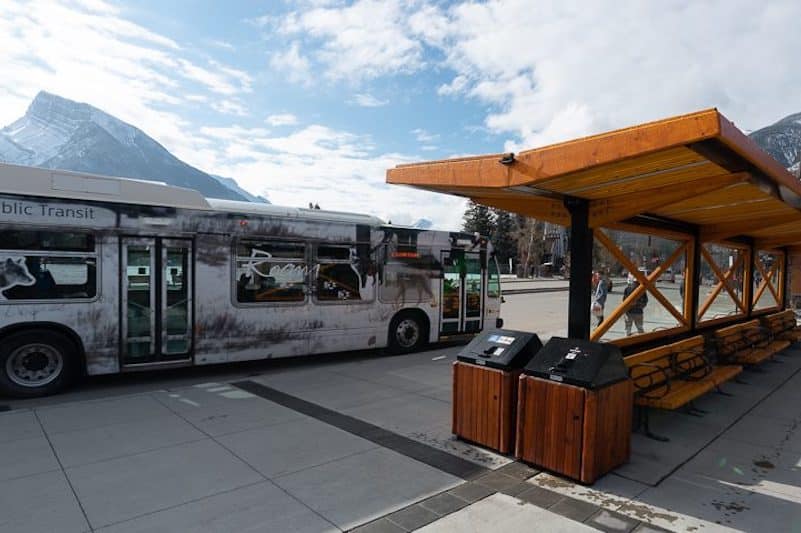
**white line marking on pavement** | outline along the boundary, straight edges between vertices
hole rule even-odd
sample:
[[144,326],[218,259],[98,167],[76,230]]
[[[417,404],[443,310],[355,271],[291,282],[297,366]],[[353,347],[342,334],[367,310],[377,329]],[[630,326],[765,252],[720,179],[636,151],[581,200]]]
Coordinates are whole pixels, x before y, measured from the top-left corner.
[[185,398],[181,398],[179,401],[189,404],[196,407],[200,407],[200,404],[191,400]]
[[240,390],[233,390],[231,391],[222,393],[219,395],[230,399],[239,399],[252,398],[256,396],[248,392]]

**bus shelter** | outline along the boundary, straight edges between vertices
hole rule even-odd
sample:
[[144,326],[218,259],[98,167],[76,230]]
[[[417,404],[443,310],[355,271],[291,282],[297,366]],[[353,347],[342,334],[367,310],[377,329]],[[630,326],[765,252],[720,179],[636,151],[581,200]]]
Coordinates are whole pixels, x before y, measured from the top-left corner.
[[[569,227],[570,277],[567,332],[570,337],[613,342],[626,349],[670,338],[683,337],[778,310],[788,306],[788,271],[801,247],[801,183],[714,108],[526,151],[401,165],[387,171],[387,182],[471,198],[474,202]],[[603,319],[591,315],[593,270],[610,267],[632,286],[605,308]],[[624,316],[644,298],[648,296],[649,327],[633,329]]]

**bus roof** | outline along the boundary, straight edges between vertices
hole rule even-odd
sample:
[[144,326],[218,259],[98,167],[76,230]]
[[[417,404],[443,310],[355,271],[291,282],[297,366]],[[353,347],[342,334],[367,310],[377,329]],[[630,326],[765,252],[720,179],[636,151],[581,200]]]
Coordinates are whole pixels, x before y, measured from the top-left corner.
[[58,170],[5,164],[0,164],[0,193],[32,196],[142,205],[176,207],[207,210],[213,209],[205,198],[197,191],[167,185],[163,183]]
[[250,202],[219,199],[207,199],[213,209],[224,212],[296,218],[326,221],[362,224],[379,225],[384,224],[381,219],[372,215],[316,209],[289,207]]
[[71,199],[140,205],[171,207],[223,212],[361,224],[382,225],[383,220],[370,215],[313,209],[286,207],[248,202],[206,198],[195,190],[172,186],[159,182],[50,169],[22,166],[0,163],[0,194],[14,194],[39,197]]

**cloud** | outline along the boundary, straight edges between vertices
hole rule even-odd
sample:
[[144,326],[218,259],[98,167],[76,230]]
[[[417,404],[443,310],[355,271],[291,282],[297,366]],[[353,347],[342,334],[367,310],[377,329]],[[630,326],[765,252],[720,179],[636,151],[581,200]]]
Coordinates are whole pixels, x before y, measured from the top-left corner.
[[331,128],[318,124],[313,124],[280,136],[271,136],[267,130],[238,127],[230,128],[203,128],[201,132],[209,149],[208,154],[211,158],[209,166],[218,175],[235,176],[240,186],[254,194],[268,193],[272,202],[281,205],[305,206],[310,202],[318,203],[325,209],[365,212],[399,224],[410,223],[423,216],[435,221],[438,228],[454,230],[460,227],[465,201],[460,198],[389,185],[384,182],[386,170],[398,164],[416,161],[416,157],[395,153],[379,153],[369,137]]
[[[462,199],[391,186],[384,184],[386,168],[417,159],[412,155],[380,151],[371,136],[319,124],[299,126],[297,118],[287,112],[269,116],[264,124],[288,129],[280,135],[253,122],[248,113],[260,77],[183,47],[180,42],[125,19],[123,10],[103,0],[31,0],[26,2],[5,0],[0,9],[0,103],[0,126],[19,118],[37,92],[44,90],[96,106],[142,129],[187,163],[217,175],[233,176],[245,190],[267,195],[278,204],[302,206],[313,200],[328,209],[368,212],[399,223],[410,222],[424,215],[447,229],[459,228]],[[270,65],[285,77],[312,84],[312,61],[305,56],[300,38],[269,58]],[[332,3],[299,4],[301,9],[333,9]],[[194,122],[199,107],[212,114],[203,116],[206,126]],[[224,45],[208,43],[209,50],[228,48]],[[361,93],[361,103],[371,103],[369,94]]]
[[209,63],[212,69],[205,68],[185,59],[177,58],[176,62],[182,75],[188,79],[199,83],[203,85],[213,92],[224,95],[232,95],[250,91],[250,78],[246,73],[233,69],[227,68],[219,63],[212,61]]
[[347,103],[352,105],[356,105],[362,107],[381,107],[387,105],[389,102],[389,100],[385,100],[379,99],[369,94],[365,93],[356,93]]
[[[545,2],[532,9],[529,1],[509,0],[503,2],[461,3],[438,13],[447,19],[445,62],[456,74],[448,89],[492,106],[485,122],[492,132],[513,135],[510,143],[531,147],[694,110],[716,106],[745,127],[758,127],[801,107],[801,96],[788,95],[788,87],[797,87],[801,79],[793,51],[801,47],[801,36],[791,28],[801,14],[798,2],[772,2],[767,10],[744,0],[670,3],[625,2],[616,8],[586,3],[579,9],[561,2]],[[788,97],[796,102],[788,107]]]
[[280,114],[275,114],[271,115],[266,118],[265,122],[272,126],[278,127],[279,126],[288,126],[295,125],[299,122],[295,115],[288,113],[282,113]]
[[235,51],[236,47],[232,44],[226,41],[220,40],[211,40],[210,43],[211,44],[216,47],[230,51]]
[[324,74],[328,79],[338,81],[343,80],[353,83],[387,74],[412,73],[425,66],[422,43],[410,31],[405,22],[407,11],[405,2],[381,0],[358,0],[350,5],[343,6],[336,4],[324,7],[313,6],[305,10],[294,11],[285,16],[278,26],[278,32],[288,36],[299,35],[316,43],[313,54],[316,61],[324,66]]
[[273,70],[278,71],[279,76],[284,76],[291,82],[307,86],[312,83],[311,69],[311,65],[308,59],[301,54],[300,49],[300,44],[297,42],[293,42],[288,49],[282,52],[276,52],[271,55],[270,61],[270,65]]
[[439,134],[434,134],[430,133],[424,129],[417,128],[410,131],[415,137],[418,142],[425,143],[430,143],[439,140],[440,136]]
[[236,99],[223,99],[221,100],[213,100],[210,104],[211,108],[220,113],[239,116],[247,116],[248,114],[246,109],[243,103]]
[[277,23],[283,32],[304,43],[302,50],[330,80],[355,82],[418,72],[450,73],[450,80],[437,86],[437,95],[476,101],[486,107],[485,126],[491,133],[508,136],[508,145],[531,147],[708,107],[717,107],[745,129],[756,129],[801,108],[801,69],[797,68],[797,50],[801,49],[801,33],[794,27],[801,18],[801,4],[794,0],[777,0],[765,5],[744,0],[659,3],[628,0],[613,6],[596,3],[577,4],[548,0],[533,4],[528,0],[461,1],[448,4],[431,0],[356,1],[322,8],[301,5]]
[[462,93],[469,83],[467,76],[463,75],[456,75],[450,83],[440,85],[437,90],[437,94],[444,96],[456,95]]
[[89,103],[139,127],[181,157],[193,154],[201,148],[191,134],[193,126],[183,113],[185,109],[196,108],[198,102],[213,102],[222,114],[240,114],[245,112],[239,97],[251,91],[251,79],[247,73],[215,61],[197,62],[173,39],[126,20],[116,6],[101,0],[64,1],[56,0],[33,0],[25,2],[6,0],[0,12],[0,67],[3,74],[0,84],[0,124],[7,124],[23,115],[28,104],[41,89],[75,100]]

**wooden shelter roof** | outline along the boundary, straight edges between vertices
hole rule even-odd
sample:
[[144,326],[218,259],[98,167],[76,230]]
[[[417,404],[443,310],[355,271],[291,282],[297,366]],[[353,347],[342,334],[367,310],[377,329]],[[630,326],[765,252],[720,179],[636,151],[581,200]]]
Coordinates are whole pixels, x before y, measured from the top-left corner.
[[667,226],[671,223],[697,227],[704,241],[719,241],[738,236],[752,237],[761,249],[801,244],[801,182],[714,108],[526,151],[514,155],[502,154],[401,165],[387,171],[387,182],[468,197],[479,203],[565,225],[570,225],[570,216],[562,200],[568,196],[589,200],[590,227],[627,227],[652,221]]

